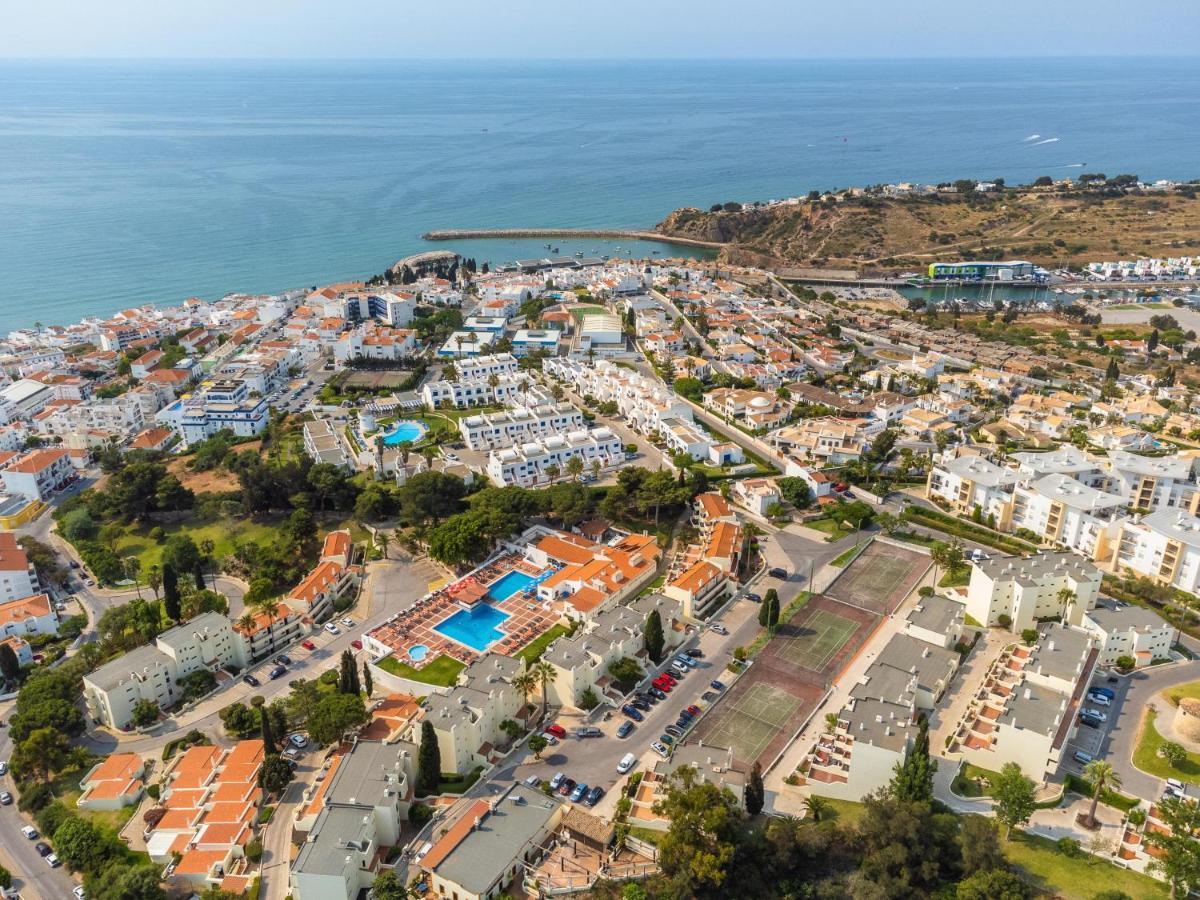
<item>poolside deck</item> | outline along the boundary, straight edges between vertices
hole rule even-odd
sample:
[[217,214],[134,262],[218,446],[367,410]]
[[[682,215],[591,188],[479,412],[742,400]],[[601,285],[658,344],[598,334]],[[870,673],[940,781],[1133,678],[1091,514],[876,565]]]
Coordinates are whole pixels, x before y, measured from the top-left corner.
[[[554,567],[538,567],[519,554],[509,554],[418,601],[410,608],[371,632],[373,638],[391,649],[397,659],[419,670],[443,654],[468,665],[487,653],[512,655],[555,625],[561,617],[560,603],[537,600],[533,584],[500,601],[489,599],[488,588],[515,570],[536,579],[544,578],[555,571]],[[471,608],[481,601],[488,602],[509,616],[495,627],[506,636],[479,652],[437,631],[436,627],[459,611]],[[409,648],[427,646],[428,652],[420,660],[409,657]]]

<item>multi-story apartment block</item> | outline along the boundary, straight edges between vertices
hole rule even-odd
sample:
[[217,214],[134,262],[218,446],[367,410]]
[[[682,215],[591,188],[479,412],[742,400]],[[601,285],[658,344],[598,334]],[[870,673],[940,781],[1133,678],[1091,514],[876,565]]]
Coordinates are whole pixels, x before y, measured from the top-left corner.
[[571,404],[565,402],[552,405],[546,404],[533,407],[515,407],[504,412],[466,416],[459,420],[459,430],[467,446],[475,450],[492,450],[501,449],[580,429],[586,427],[583,414]]
[[964,455],[944,460],[931,468],[928,485],[928,496],[940,499],[961,514],[971,514],[978,506],[983,516],[993,516],[998,523],[1004,524],[1014,488],[1018,480],[1016,472],[999,466],[980,456]]
[[190,445],[204,440],[223,429],[230,429],[238,436],[248,437],[260,434],[266,427],[270,408],[263,397],[252,398],[248,385],[243,381],[231,379],[212,382],[190,397],[178,400],[156,414],[157,421],[175,430],[185,444]]
[[39,593],[41,588],[37,574],[25,550],[18,544],[16,535],[10,531],[1,531],[0,536],[0,602],[24,598]]
[[524,373],[484,375],[483,377],[460,377],[456,380],[430,382],[422,387],[421,395],[424,403],[433,409],[444,405],[462,408],[479,405],[510,404],[519,401],[532,385],[531,379]]
[[546,360],[542,368],[545,373],[570,385],[581,396],[594,398],[598,402],[616,402],[620,416],[631,427],[644,434],[663,433],[665,421],[692,422],[692,410],[685,400],[672,392],[658,380],[634,371],[624,369],[606,360],[601,360],[593,364],[580,360],[560,357]]
[[1149,609],[1103,598],[1084,615],[1082,627],[1096,637],[1100,652],[1100,665],[1113,666],[1121,656],[1132,658],[1139,667],[1170,658],[1170,651],[1178,636],[1178,630]]
[[1039,619],[1063,618],[1072,625],[1079,625],[1085,612],[1094,607],[1100,590],[1102,572],[1091,563],[1069,552],[1044,552],[1029,558],[998,556],[974,563],[967,592],[967,615],[986,625],[998,624],[1001,616],[1006,616],[1014,633],[1035,627]]
[[1200,505],[1200,489],[1196,485],[1194,471],[1198,460],[1182,456],[1162,457],[1148,457],[1120,450],[1110,450],[1107,459],[1108,491],[1121,496],[1130,507],[1139,510],[1161,510],[1165,508],[1182,508],[1195,515]]
[[1089,486],[1064,474],[1047,474],[1031,483],[1018,485],[1013,491],[1010,524],[1013,529],[1025,529],[1038,535],[1044,543],[1063,545],[1088,559],[1105,560],[1111,555],[1124,515],[1125,501],[1120,497]]
[[[492,750],[505,736],[499,725],[507,719],[517,719],[524,702],[523,694],[512,686],[512,681],[521,671],[521,660],[492,653],[480,659],[461,671],[457,684],[446,693],[433,692],[424,701],[425,713],[420,722],[430,722],[437,737],[443,771],[465,773],[477,765],[487,765]],[[418,742],[421,723],[414,723],[411,738]]]
[[67,449],[38,449],[19,454],[10,452],[0,453],[0,482],[6,492],[20,495],[31,501],[44,501],[76,480],[76,473]]
[[1143,517],[1122,522],[1115,555],[1112,562],[1112,571],[1120,573],[1130,572],[1193,594],[1200,590],[1200,517],[1180,509],[1164,508]]
[[[607,427],[599,427],[588,430],[577,430],[512,447],[494,451],[490,454],[486,469],[488,476],[497,486],[516,485],[527,487],[548,483],[566,474],[567,465],[572,458],[580,458],[587,469],[596,460],[602,468],[610,468],[624,461],[623,442]],[[557,470],[556,474],[551,471],[551,466]]]
[[51,635],[58,633],[59,621],[48,594],[39,593],[19,598],[8,600],[0,600],[0,639],[16,636],[21,637],[44,634]]

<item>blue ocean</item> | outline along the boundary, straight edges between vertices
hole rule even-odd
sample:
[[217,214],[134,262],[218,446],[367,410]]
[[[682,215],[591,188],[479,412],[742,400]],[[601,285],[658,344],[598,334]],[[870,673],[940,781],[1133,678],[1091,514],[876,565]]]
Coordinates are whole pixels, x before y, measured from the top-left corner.
[[[163,303],[236,291],[269,291],[379,272],[402,255],[428,248],[419,236],[429,229],[460,227],[649,227],[676,206],[778,197],[855,184],[1003,177],[1011,181],[1090,172],[1133,172],[1146,179],[1200,177],[1200,59],[1137,59],[746,62],[0,62],[0,271],[6,288],[0,301],[0,332],[35,322],[66,322],[147,301]],[[492,263],[547,253],[543,241],[467,241],[450,248]],[[650,255],[650,246],[618,241],[557,242],[561,252]]]

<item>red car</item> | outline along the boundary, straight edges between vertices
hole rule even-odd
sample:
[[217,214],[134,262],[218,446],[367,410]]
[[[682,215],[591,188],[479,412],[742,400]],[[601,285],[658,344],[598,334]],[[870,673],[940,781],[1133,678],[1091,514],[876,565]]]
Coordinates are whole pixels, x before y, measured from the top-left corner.
[[694,705],[687,706],[687,711],[694,716],[700,716],[701,710],[698,706]]
[[555,724],[547,725],[543,730],[544,732],[553,735],[561,740],[566,738],[566,731],[561,725]]
[[660,676],[652,682],[655,687],[662,691],[669,693],[674,685],[672,681],[665,677]]
[[316,649],[316,645],[310,640],[304,640],[301,645],[303,647],[308,650],[312,651]]
[[351,646],[357,650],[361,650],[363,647],[361,640],[356,639],[351,641]]
[[677,685],[677,679],[669,673],[664,672],[660,674],[659,679],[663,680],[673,686]]

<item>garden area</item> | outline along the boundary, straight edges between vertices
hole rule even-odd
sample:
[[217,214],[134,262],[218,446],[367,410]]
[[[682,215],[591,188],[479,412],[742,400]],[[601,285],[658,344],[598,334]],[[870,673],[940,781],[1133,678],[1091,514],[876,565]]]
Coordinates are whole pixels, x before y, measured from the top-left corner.
[[987,797],[991,796],[991,787],[1000,777],[999,773],[966,762],[953,779],[951,787],[953,791],[963,797],[972,798]]
[[393,656],[386,657],[377,663],[378,667],[387,673],[410,680],[436,686],[449,687],[456,683],[460,672],[466,667],[463,663],[443,654],[419,669],[400,661]]
[[[1152,709],[1147,709],[1143,717],[1141,729],[1133,754],[1133,762],[1136,767],[1145,773],[1161,778],[1173,778],[1192,784],[1200,784],[1200,755],[1186,750],[1173,763],[1164,756],[1164,747],[1170,746],[1169,742],[1160,734],[1155,726],[1157,713]],[[1171,751],[1167,749],[1166,753],[1170,755]]]
[[1004,844],[1004,855],[1024,879],[1049,895],[1066,900],[1090,900],[1106,891],[1120,891],[1132,898],[1143,900],[1169,897],[1169,891],[1166,885],[1150,877],[1098,859],[1091,854],[1077,851],[1073,854],[1064,853],[1054,841],[1029,833],[1014,830],[1012,839]]

